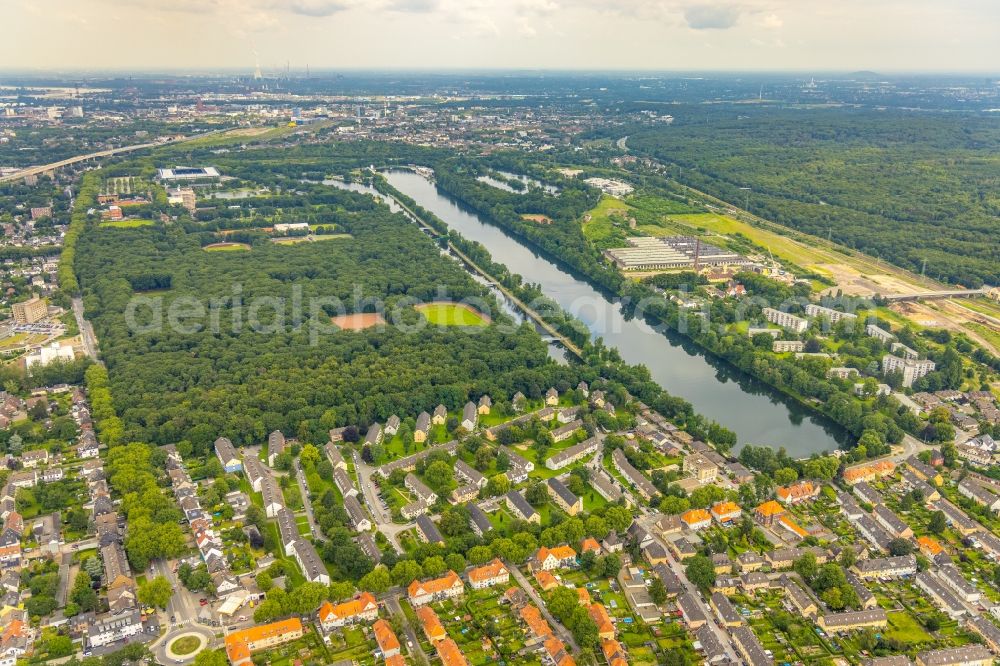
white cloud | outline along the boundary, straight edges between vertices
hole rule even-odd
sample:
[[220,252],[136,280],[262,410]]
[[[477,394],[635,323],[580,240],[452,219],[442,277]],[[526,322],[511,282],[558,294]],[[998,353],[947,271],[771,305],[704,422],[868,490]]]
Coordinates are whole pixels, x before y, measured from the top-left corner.
[[776,14],[772,13],[763,17],[763,18],[760,22],[761,27],[769,29],[778,29],[782,27],[784,23],[782,19]]

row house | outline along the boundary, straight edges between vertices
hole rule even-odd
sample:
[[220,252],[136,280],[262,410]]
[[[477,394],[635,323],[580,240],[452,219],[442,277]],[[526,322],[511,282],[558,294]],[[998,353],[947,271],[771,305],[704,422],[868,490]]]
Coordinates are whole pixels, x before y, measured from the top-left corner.
[[409,490],[420,500],[428,505],[432,505],[436,502],[438,498],[437,494],[433,491],[414,474],[411,472],[406,475],[404,482],[405,487]]
[[287,448],[287,441],[281,430],[276,430],[269,434],[268,441],[267,458],[269,466],[275,467],[277,458],[286,452]]
[[571,516],[575,515],[583,510],[583,503],[582,499],[574,494],[562,481],[554,476],[547,481],[546,486],[549,495],[560,508]]
[[548,469],[553,470],[561,469],[578,461],[581,460],[594,453],[599,449],[600,441],[597,437],[591,437],[577,444],[558,452],[546,460],[545,464]]
[[633,488],[644,500],[648,501],[658,492],[654,485],[638,470],[629,462],[622,449],[618,448],[613,451],[612,456],[612,460],[616,468],[632,486]]
[[933,602],[953,619],[963,616],[967,613],[967,609],[953,592],[937,577],[928,571],[920,571],[915,578],[916,585],[930,596]]
[[314,545],[310,542],[300,538],[295,542],[294,546],[293,557],[299,565],[307,582],[317,582],[325,585],[329,585],[331,580],[328,572]]
[[431,544],[444,544],[444,539],[437,526],[428,515],[424,514],[416,517],[416,531],[421,541]]
[[294,617],[289,619],[265,625],[256,626],[230,633],[225,638],[225,650],[231,666],[253,666],[252,653],[257,651],[271,649],[278,646],[301,638],[305,634],[300,618]]
[[214,442],[214,450],[219,460],[226,472],[238,472],[242,470],[242,462],[232,443],[228,438],[220,437]]
[[453,470],[456,478],[465,483],[480,489],[486,486],[488,482],[487,478],[481,473],[463,460],[459,459],[455,461]]
[[897,515],[893,511],[883,504],[879,503],[874,507],[873,516],[875,520],[891,534],[896,538],[910,538],[914,535],[912,529]]
[[908,555],[862,560],[857,561],[853,568],[856,574],[863,580],[880,579],[891,579],[914,575],[917,570],[916,556],[910,554]]
[[358,491],[348,473],[343,468],[335,468],[333,474],[333,480],[338,490],[344,498],[351,497],[357,497]]
[[983,646],[974,644],[960,647],[940,649],[920,652],[916,655],[916,666],[991,666],[994,662],[992,654]]
[[530,505],[522,494],[516,490],[511,490],[505,496],[506,505],[515,518],[540,525],[540,515],[535,508]]
[[478,536],[482,537],[494,528],[485,512],[474,502],[470,502],[465,505],[468,511],[470,520],[470,524],[473,530]]
[[357,532],[366,532],[372,529],[372,523],[364,509],[356,497],[349,496],[344,498],[344,507],[350,521],[353,530]]
[[888,624],[888,618],[886,613],[883,609],[877,608],[875,609],[837,613],[829,613],[816,619],[816,624],[829,633],[841,633],[870,628],[885,628]]

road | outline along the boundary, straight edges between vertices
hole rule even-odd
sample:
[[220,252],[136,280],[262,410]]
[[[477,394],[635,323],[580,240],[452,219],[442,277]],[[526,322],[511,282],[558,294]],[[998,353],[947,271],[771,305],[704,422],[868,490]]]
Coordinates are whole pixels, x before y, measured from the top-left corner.
[[[702,596],[699,590],[687,579],[684,566],[668,552],[667,559],[667,564],[673,572],[680,580],[686,591],[690,593],[697,602],[701,611],[708,620],[706,624],[710,627],[713,633],[726,652],[726,656],[734,663],[741,663],[728,632],[721,629],[715,621],[716,617],[714,613]],[[657,533],[650,518],[648,517],[640,523],[652,534]]]
[[221,132],[229,131],[230,127],[198,134],[194,136],[185,136],[169,140],[130,145],[76,156],[48,164],[31,167],[0,177],[0,183],[16,181],[32,175],[38,175],[77,163],[92,159],[96,159],[145,149],[173,144],[201,138]]
[[311,532],[314,538],[321,538],[321,532],[316,522],[304,474],[299,459],[295,458],[293,461],[293,465],[301,496]]
[[891,459],[897,462],[903,461],[913,455],[917,454],[922,451],[932,448],[931,446],[922,442],[909,434],[905,434],[902,443],[902,450],[900,453],[893,455]]
[[197,634],[203,636],[208,642],[210,648],[215,640],[215,632],[212,628],[202,624],[197,621],[200,604],[197,596],[182,585],[173,573],[171,561],[160,559],[153,561],[151,566],[156,575],[166,577],[174,591],[165,613],[158,613],[162,624],[168,628],[166,634],[150,646],[158,663],[163,664],[190,663],[194,658],[194,653],[186,659],[175,659],[167,656],[167,648],[173,640],[185,634]]
[[368,508],[375,520],[377,524],[391,523],[391,515],[389,511],[384,508],[372,481],[372,477],[375,472],[373,468],[362,460],[356,451],[352,451],[352,454],[359,485]]
[[384,507],[373,482],[372,477],[375,472],[373,468],[362,460],[356,450],[352,454],[359,485],[365,502],[375,521],[377,530],[384,534],[397,553],[402,555],[405,551],[396,539],[398,534],[415,526],[413,522],[402,525],[394,523],[390,512]]
[[559,622],[550,613],[540,596],[520,570],[511,563],[504,561],[505,566],[539,609],[543,616],[549,624],[559,636],[562,641],[569,646],[574,653],[579,652],[579,647],[576,643],[571,633]]
[[78,566],[71,566],[72,559],[72,555],[68,553],[62,553],[60,557],[59,574],[59,581],[57,591],[57,602],[60,608],[66,606],[71,581],[75,580],[75,572],[78,571]]
[[401,617],[404,623],[404,629],[407,639],[408,649],[412,660],[418,653],[422,659],[416,659],[417,663],[430,663],[430,659],[424,651],[413,628],[410,623],[408,618],[403,611],[399,602],[399,592],[396,592],[385,598],[386,606],[392,614]]
[[77,297],[72,300],[72,308],[80,334],[84,350],[87,356],[94,360],[99,362],[97,340],[92,327],[91,323],[84,318],[84,310],[81,298]]

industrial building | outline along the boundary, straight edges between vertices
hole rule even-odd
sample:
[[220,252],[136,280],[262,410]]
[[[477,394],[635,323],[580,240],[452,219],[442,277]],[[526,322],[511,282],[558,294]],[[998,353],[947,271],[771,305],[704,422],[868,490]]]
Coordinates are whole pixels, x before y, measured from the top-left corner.
[[627,239],[628,247],[605,250],[605,256],[623,271],[647,271],[710,267],[744,266],[751,263],[747,258],[735,253],[687,236],[671,236],[667,237],[632,237]]

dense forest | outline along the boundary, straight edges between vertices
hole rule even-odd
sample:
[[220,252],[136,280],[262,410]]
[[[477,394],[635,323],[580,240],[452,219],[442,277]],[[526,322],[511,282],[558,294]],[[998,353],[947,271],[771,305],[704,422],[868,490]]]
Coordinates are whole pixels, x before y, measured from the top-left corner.
[[685,107],[673,111],[676,120],[670,127],[636,127],[629,131],[628,149],[678,167],[671,173],[681,182],[733,203],[749,202],[749,210],[763,218],[855,248],[919,273],[925,268],[927,276],[972,287],[1000,282],[1000,197],[1000,122],[993,118],[955,115],[944,116],[901,111],[835,110],[796,110],[721,106],[713,109]]
[[[235,442],[259,441],[274,428],[320,442],[327,428],[354,423],[365,425],[395,413],[415,414],[440,402],[454,408],[482,393],[507,396],[518,390],[538,396],[551,385],[576,381],[577,371],[548,360],[544,343],[529,325],[506,330],[496,325],[473,333],[458,328],[416,327],[417,331],[391,325],[357,332],[332,331],[325,317],[339,312],[335,307],[310,308],[311,299],[340,299],[348,313],[373,310],[372,302],[385,302],[385,318],[414,328],[422,319],[403,299],[432,300],[445,288],[449,299],[474,297],[495,303],[457,264],[441,256],[416,227],[367,196],[325,188],[327,205],[336,198],[340,226],[354,237],[282,247],[261,237],[255,239],[251,252],[209,253],[200,248],[219,238],[209,232],[187,233],[178,224],[133,230],[90,228],[80,236],[75,262],[88,314],[93,320],[108,367],[117,410],[124,422],[128,438],[167,444],[188,438],[198,450],[220,435],[230,436]],[[206,306],[215,301],[220,325],[181,333],[176,325],[139,333],[129,328],[128,318],[135,285],[164,284],[169,276],[170,290],[144,294],[149,299],[162,299],[163,320],[182,297],[196,297]],[[273,331],[254,331],[245,319],[255,297],[287,299],[287,325]],[[292,298],[302,298],[302,326],[292,328]],[[140,325],[151,323],[151,305],[134,309]],[[270,328],[273,306],[261,308],[262,328]],[[244,305],[242,326],[233,299],[237,289]],[[498,307],[493,321],[504,323]]]

